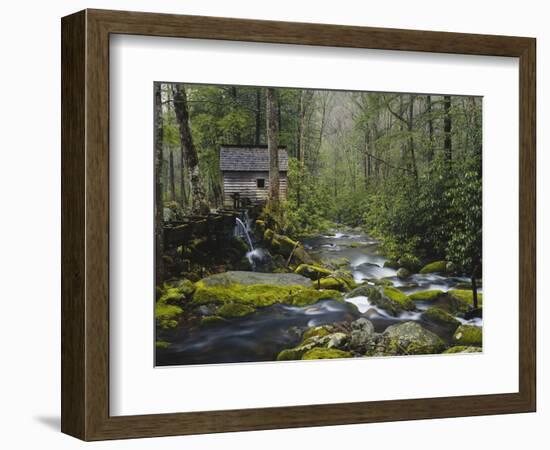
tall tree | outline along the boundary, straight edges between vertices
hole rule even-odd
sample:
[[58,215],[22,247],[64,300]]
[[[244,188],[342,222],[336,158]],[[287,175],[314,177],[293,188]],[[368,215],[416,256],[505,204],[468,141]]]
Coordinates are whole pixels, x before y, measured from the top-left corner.
[[271,209],[275,211],[279,211],[279,172],[278,137],[278,132],[277,109],[275,103],[275,92],[274,88],[267,88],[266,97],[267,134],[267,138],[269,158],[269,181],[270,185],[269,200],[271,204]]
[[256,102],[255,115],[255,145],[260,145],[260,141],[261,119],[261,88],[256,88],[255,97]]
[[198,157],[192,138],[189,122],[189,113],[187,101],[187,94],[183,85],[176,85],[174,91],[174,106],[177,122],[178,120],[181,148],[189,175],[192,197],[192,213],[201,215],[208,214],[209,210],[205,195],[199,166]]
[[452,164],[452,136],[451,107],[451,96],[444,96],[444,149],[445,159],[449,166]]
[[173,150],[171,149],[170,148],[169,159],[169,178],[170,194],[170,198],[172,201],[176,201],[175,179],[174,164]]
[[162,87],[160,83],[155,83],[155,170],[156,174],[155,181],[155,259],[156,267],[155,274],[156,280],[156,285],[160,285],[164,275],[163,259],[164,245],[163,194],[162,178],[163,160],[163,131],[162,108]]

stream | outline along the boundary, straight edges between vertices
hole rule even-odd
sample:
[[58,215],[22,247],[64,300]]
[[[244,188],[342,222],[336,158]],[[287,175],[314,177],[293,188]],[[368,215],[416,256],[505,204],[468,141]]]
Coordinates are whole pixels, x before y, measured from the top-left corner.
[[[302,332],[307,328],[337,322],[352,321],[362,316],[368,318],[373,324],[376,332],[382,332],[392,324],[409,321],[418,322],[425,328],[435,333],[448,342],[451,337],[448,329],[422,320],[421,313],[430,306],[417,301],[417,312],[404,312],[398,317],[391,316],[383,310],[370,304],[367,297],[346,298],[344,304],[334,300],[324,300],[312,305],[301,307],[278,304],[263,308],[245,317],[194,328],[181,326],[163,333],[163,338],[171,343],[170,347],[156,350],[156,366],[245,362],[274,361],[281,350],[300,344]],[[326,263],[338,263],[341,270],[350,270],[357,284],[373,278],[387,278],[393,282],[394,286],[407,294],[419,291],[435,289],[447,291],[459,283],[468,282],[466,277],[447,277],[437,274],[415,274],[404,280],[397,277],[397,270],[382,266],[387,259],[378,254],[378,242],[365,234],[352,230],[334,230],[329,234],[303,240],[304,246],[309,253]],[[460,322],[482,326],[482,319],[467,320],[457,317]],[[261,252],[261,248],[250,251]]]

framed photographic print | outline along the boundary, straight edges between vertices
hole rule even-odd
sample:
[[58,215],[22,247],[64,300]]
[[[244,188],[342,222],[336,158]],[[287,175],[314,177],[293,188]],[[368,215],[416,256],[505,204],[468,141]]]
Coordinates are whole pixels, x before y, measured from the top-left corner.
[[535,254],[535,38],[526,38],[96,10],[87,10],[62,18],[62,431],[85,440],[93,440],[449,417],[535,411],[536,401]]

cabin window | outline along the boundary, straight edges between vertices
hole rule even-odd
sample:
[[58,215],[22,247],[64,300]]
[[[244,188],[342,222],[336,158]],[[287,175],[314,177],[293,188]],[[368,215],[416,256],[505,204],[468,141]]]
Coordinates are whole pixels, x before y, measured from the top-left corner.
[[265,179],[263,178],[259,178],[255,181],[257,181],[257,188],[265,188]]

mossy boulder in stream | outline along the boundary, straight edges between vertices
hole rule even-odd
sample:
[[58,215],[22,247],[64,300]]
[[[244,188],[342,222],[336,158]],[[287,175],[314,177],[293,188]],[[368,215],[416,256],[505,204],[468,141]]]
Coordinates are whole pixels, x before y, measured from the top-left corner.
[[410,299],[416,302],[434,302],[440,298],[444,293],[443,291],[439,290],[428,290],[426,291],[422,291],[413,293],[409,295]]
[[421,267],[421,262],[419,258],[413,255],[409,254],[405,254],[399,258],[398,263],[399,267],[401,267],[406,268],[409,272],[414,273],[416,273]]
[[332,271],[323,267],[315,265],[305,264],[301,264],[296,268],[295,273],[303,276],[308,278],[312,280],[317,280],[320,278],[326,277],[332,274]]
[[398,278],[403,279],[409,278],[411,274],[409,270],[403,267],[402,267],[398,269],[396,275]]
[[421,274],[436,273],[445,273],[447,270],[447,262],[445,261],[436,261],[430,263],[426,265],[421,269],[419,273]]
[[482,346],[482,328],[470,325],[462,325],[458,327],[453,336],[453,342],[459,345],[472,346]]
[[[448,294],[467,303],[473,307],[473,291],[471,290],[452,289],[448,291]],[[478,306],[483,306],[483,294],[479,292],[477,294]]]
[[421,318],[426,321],[451,329],[456,329],[461,323],[451,315],[442,309],[433,307],[428,309],[422,313]]
[[332,273],[327,277],[320,279],[318,283],[321,289],[329,289],[336,290],[341,292],[345,292],[349,291],[353,289],[357,286],[355,282],[351,273],[342,271]]
[[445,348],[445,342],[435,334],[427,330],[417,323],[412,321],[390,326],[384,331],[383,336],[384,340],[383,342],[384,354],[391,355],[412,355],[441,353]]
[[317,347],[308,351],[303,354],[301,359],[304,360],[332,359],[351,358],[352,354],[349,352],[333,348],[327,348]]
[[228,272],[208,277],[196,283],[196,289],[192,301],[194,308],[203,305],[218,305],[217,315],[225,318],[240,317],[253,312],[256,308],[268,306],[278,303],[282,303],[297,306],[305,306],[326,299],[342,300],[342,293],[332,290],[326,290],[320,291],[313,288],[310,280],[297,274],[283,274],[240,272]]
[[[416,309],[414,304],[407,295],[395,288],[391,287],[368,287],[365,293],[366,293],[370,303],[384,309],[392,315],[397,316],[404,311],[412,311]],[[356,290],[352,292],[363,292]]]

